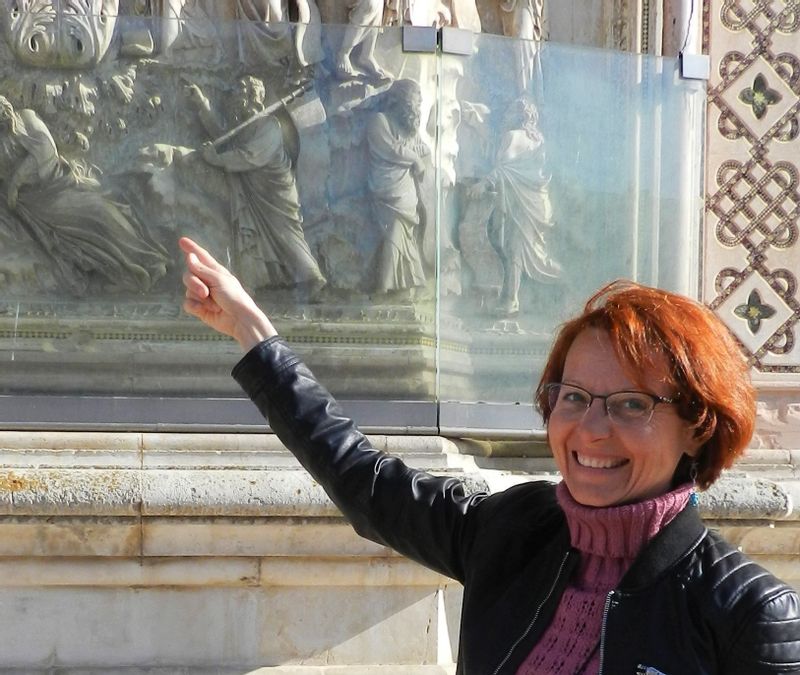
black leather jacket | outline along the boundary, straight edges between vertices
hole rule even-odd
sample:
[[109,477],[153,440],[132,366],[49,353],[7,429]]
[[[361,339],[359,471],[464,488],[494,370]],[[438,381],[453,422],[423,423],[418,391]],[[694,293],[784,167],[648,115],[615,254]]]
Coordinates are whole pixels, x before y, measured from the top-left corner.
[[[464,584],[458,672],[469,675],[514,674],[546,628],[580,557],[570,546],[567,526],[551,483],[527,483],[493,495],[479,494],[466,495],[460,482],[411,469],[398,459],[375,450],[286,344],[273,337],[254,348],[234,369],[233,375],[258,406],[282,441],[325,489],[357,532]],[[695,508],[687,507],[650,542],[606,601],[601,636],[601,673],[608,675],[650,675],[800,673],[800,609],[796,593],[703,526]]]

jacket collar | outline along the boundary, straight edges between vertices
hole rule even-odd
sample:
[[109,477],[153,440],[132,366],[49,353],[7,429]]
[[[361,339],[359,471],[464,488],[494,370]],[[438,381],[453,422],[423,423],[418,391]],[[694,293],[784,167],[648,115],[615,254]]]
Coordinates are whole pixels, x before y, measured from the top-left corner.
[[707,535],[707,529],[703,523],[695,506],[688,505],[658,533],[645,547],[624,576],[619,585],[620,590],[634,591],[653,583],[656,579],[672,567],[696,546]]

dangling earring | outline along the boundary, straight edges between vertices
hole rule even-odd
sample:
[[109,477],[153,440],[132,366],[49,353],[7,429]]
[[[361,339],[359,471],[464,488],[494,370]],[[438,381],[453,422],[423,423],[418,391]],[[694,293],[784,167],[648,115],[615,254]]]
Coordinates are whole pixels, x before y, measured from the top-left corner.
[[698,474],[698,466],[696,460],[692,460],[690,467],[689,475],[692,485],[692,487],[689,499],[690,506],[698,507],[699,501],[697,494],[697,489],[696,482]]

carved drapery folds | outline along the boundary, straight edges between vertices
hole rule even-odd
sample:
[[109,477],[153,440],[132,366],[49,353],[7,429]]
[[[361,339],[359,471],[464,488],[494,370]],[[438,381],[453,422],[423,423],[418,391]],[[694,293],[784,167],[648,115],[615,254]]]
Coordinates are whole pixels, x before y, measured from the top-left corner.
[[24,64],[40,67],[52,66],[70,68],[86,68],[98,64],[106,54],[114,34],[119,0],[6,0],[2,15],[3,29],[7,40],[16,57]]

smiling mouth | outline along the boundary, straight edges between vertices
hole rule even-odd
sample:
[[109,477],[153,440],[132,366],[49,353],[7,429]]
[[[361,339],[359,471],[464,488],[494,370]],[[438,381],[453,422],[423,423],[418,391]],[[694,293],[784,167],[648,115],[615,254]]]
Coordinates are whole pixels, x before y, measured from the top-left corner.
[[612,469],[617,468],[627,463],[628,459],[614,459],[610,458],[604,459],[586,456],[573,451],[573,455],[576,461],[580,466],[597,469]]

